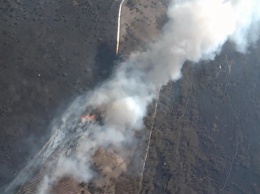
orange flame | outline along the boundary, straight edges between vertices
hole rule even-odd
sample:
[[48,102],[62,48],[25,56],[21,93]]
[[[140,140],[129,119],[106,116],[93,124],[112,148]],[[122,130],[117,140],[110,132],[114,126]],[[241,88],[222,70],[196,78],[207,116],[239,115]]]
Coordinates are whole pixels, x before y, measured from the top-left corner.
[[88,123],[95,120],[96,118],[96,116],[95,115],[87,114],[85,115],[80,117],[81,123]]

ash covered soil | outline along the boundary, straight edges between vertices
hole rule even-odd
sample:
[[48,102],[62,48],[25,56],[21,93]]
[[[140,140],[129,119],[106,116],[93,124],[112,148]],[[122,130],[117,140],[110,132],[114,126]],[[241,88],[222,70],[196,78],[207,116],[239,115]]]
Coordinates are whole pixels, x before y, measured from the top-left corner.
[[[237,54],[231,44],[226,44],[221,54],[213,61],[209,61],[198,64],[185,64],[183,71],[183,78],[177,82],[172,82],[162,88],[160,93],[150,146],[141,184],[139,174],[130,172],[125,173],[116,181],[114,193],[149,193],[156,194],[179,193],[197,193],[213,194],[217,193],[236,194],[260,194],[260,128],[259,124],[260,116],[259,112],[260,100],[259,82],[260,76],[260,58],[259,53],[260,43],[246,55]],[[1,11],[0,24],[0,50],[0,124],[1,128],[0,139],[0,187],[5,187],[35,154],[47,140],[50,134],[50,127],[52,119],[64,110],[67,104],[71,102],[75,97],[94,87],[109,76],[115,59],[115,50],[118,7],[120,2],[103,0],[96,1],[90,0],[77,0],[53,1],[41,0],[37,2],[30,0],[25,1],[4,0],[0,6]],[[140,0],[138,4],[125,4],[122,14],[122,31],[120,53],[127,55],[132,51],[137,49],[141,50],[145,43],[157,36],[163,24],[167,19],[165,15],[167,0],[156,1]],[[152,114],[154,110],[154,104],[152,104],[145,119],[146,131],[151,130]],[[146,150],[141,146],[139,150]]]
[[0,19],[0,121],[1,130],[0,137],[0,189],[12,180],[15,176],[36,153],[48,139],[50,132],[50,126],[53,118],[61,113],[75,97],[96,86],[98,82],[108,77],[112,68],[115,57],[115,52],[118,6],[118,2],[102,0],[96,1],[79,1],[75,0],[55,1],[43,0],[37,1],[29,0],[3,0],[0,5],[1,14]]

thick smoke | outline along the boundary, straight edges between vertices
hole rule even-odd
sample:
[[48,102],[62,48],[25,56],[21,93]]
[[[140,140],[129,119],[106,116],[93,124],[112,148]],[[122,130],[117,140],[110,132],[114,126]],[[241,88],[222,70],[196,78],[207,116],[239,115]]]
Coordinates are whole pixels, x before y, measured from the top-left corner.
[[[91,169],[92,162],[92,158],[96,152],[100,147],[113,149],[115,153],[121,154],[122,158],[127,159],[128,155],[124,151],[124,146],[133,140],[135,132],[142,129],[143,125],[143,118],[146,114],[147,105],[153,100],[159,87],[165,84],[171,80],[175,81],[181,78],[181,70],[184,62],[190,61],[195,63],[205,59],[213,60],[216,55],[219,54],[224,43],[229,40],[234,43],[236,50],[244,53],[250,45],[256,42],[259,36],[260,24],[260,0],[179,0],[170,4],[168,11],[168,22],[164,27],[160,36],[156,42],[149,45],[147,51],[143,52],[138,52],[131,54],[128,60],[119,65],[110,80],[88,94],[85,99],[86,103],[80,105],[80,110],[85,109],[97,110],[102,114],[103,122],[98,124],[96,123],[90,125],[87,130],[80,133],[80,137],[76,139],[77,143],[71,154],[67,156],[62,152],[58,157],[58,161],[48,178],[44,179],[50,182],[63,176],[71,176],[76,179],[83,181],[88,181],[96,175]],[[72,127],[66,124],[72,120],[63,121],[66,127]],[[73,111],[77,111],[74,107]]]
[[[79,141],[77,152],[74,156],[79,173],[73,174],[83,179],[81,167],[84,169],[91,160],[91,155],[101,146],[105,147],[112,146],[119,150],[126,141],[131,141],[136,130],[141,130],[143,118],[146,114],[146,107],[154,99],[157,88],[171,80],[178,80],[181,76],[181,69],[184,62],[187,61],[197,62],[204,59],[214,59],[215,55],[219,53],[223,45],[227,40],[231,40],[235,44],[238,51],[245,52],[249,45],[257,40],[259,33],[260,11],[260,1],[256,0],[232,0],[228,1],[218,0],[191,0],[187,1],[180,1],[173,3],[169,6],[168,15],[169,21],[165,26],[161,35],[157,42],[151,44],[146,52],[133,53],[126,62],[122,63],[119,68],[115,71],[114,76],[108,81],[91,93],[87,100],[87,107],[98,109],[102,112],[105,122],[101,125],[94,125],[86,132],[84,137]],[[73,167],[68,173],[76,172]]]

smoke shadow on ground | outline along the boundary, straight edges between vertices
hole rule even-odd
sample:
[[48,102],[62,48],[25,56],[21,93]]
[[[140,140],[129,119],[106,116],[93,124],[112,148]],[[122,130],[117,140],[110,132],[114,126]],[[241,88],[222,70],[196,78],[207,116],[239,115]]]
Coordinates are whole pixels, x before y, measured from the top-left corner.
[[108,42],[104,41],[103,41],[99,43],[97,47],[97,53],[94,60],[95,60],[95,66],[96,66],[94,74],[96,75],[96,80],[102,80],[106,79],[110,77],[114,67],[116,59],[117,59],[114,46],[110,45]]

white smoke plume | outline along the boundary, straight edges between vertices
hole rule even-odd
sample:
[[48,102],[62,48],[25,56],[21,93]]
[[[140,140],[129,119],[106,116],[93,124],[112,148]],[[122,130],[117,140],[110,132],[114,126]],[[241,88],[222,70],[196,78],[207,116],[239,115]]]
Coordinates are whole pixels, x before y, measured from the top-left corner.
[[[260,1],[256,0],[232,0],[228,1],[218,0],[189,0],[185,1],[172,2],[168,10],[168,15],[169,21],[165,26],[161,35],[157,42],[151,44],[146,52],[133,53],[126,62],[122,63],[110,80],[92,92],[88,98],[86,107],[90,107],[98,109],[102,112],[105,122],[101,125],[96,125],[92,126],[93,130],[88,129],[84,137],[79,142],[77,152],[75,155],[77,169],[85,168],[90,161],[91,156],[99,146],[105,146],[112,145],[120,149],[121,144],[132,138],[136,130],[141,130],[143,118],[146,114],[146,107],[153,99],[159,86],[165,84],[170,80],[178,80],[181,76],[181,69],[184,62],[187,61],[197,62],[204,59],[214,59],[215,55],[219,53],[224,43],[229,39],[234,42],[238,51],[245,52],[249,45],[257,40],[259,34],[260,10]],[[79,178],[83,178],[80,169]]]
[[[110,80],[105,83],[84,97],[86,102],[82,104],[76,103],[80,110],[76,115],[80,115],[84,109],[91,109],[98,110],[102,113],[103,120],[102,124],[95,123],[90,125],[87,130],[80,133],[80,137],[76,139],[77,143],[69,157],[65,156],[64,152],[58,156],[59,159],[48,180],[54,180],[60,177],[68,175],[82,181],[88,181],[95,175],[91,168],[91,159],[99,147],[107,148],[111,147],[118,153],[124,157],[123,146],[134,138],[135,131],[143,129],[143,118],[146,114],[146,109],[149,103],[154,99],[157,89],[171,80],[175,81],[181,78],[181,70],[183,65],[187,60],[195,63],[205,59],[213,60],[216,55],[219,54],[224,43],[229,40],[234,43],[236,49],[240,52],[245,52],[250,45],[256,42],[259,36],[260,26],[260,0],[178,0],[170,3],[168,10],[168,22],[164,27],[160,36],[156,42],[148,46],[148,50],[144,52],[137,52],[130,55],[128,60],[119,65]],[[72,121],[68,115],[63,122],[66,128],[73,126],[67,123]],[[77,111],[75,107],[72,111]],[[76,120],[76,116],[72,119]]]

